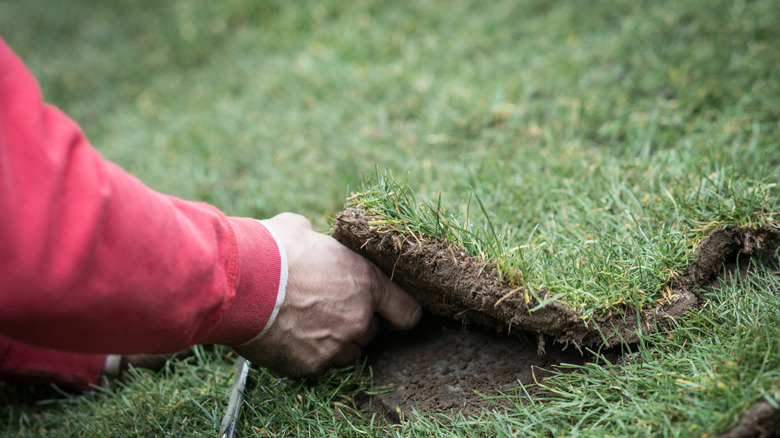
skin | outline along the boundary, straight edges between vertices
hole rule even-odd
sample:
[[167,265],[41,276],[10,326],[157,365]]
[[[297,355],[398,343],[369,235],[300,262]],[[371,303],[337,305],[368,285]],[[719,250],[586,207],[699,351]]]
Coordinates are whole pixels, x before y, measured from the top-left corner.
[[306,377],[322,373],[329,366],[344,366],[353,364],[360,358],[363,348],[373,339],[379,328],[378,314],[397,329],[404,330],[416,326],[422,314],[422,309],[414,298],[394,283],[376,266],[330,237],[313,231],[310,223],[305,217],[284,212],[267,221],[277,234],[287,253],[289,270],[286,296],[274,323],[264,336],[252,344],[235,349],[239,354],[256,364],[292,377]]

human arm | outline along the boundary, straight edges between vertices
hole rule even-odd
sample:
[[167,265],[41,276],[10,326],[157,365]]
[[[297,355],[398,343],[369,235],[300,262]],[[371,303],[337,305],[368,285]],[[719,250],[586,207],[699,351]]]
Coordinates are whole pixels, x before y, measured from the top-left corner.
[[0,232],[0,334],[34,345],[77,352],[124,353],[173,352],[197,343],[240,343],[252,337],[268,323],[277,298],[280,265],[276,241],[262,224],[249,218],[228,218],[212,206],[167,196],[152,190],[95,151],[77,124],[57,109],[44,104],[35,78],[0,38]]
[[[159,194],[96,153],[77,125],[57,109],[43,104],[35,79],[0,38],[0,262],[0,334],[31,344],[71,351],[121,354],[171,352],[199,343],[219,343],[233,346],[253,342],[238,349],[256,362],[296,376],[322,370],[327,363],[340,364],[351,362],[376,331],[375,310],[400,327],[412,326],[420,316],[417,304],[372,265],[330,238],[312,231],[308,222],[295,215],[281,215],[262,223],[252,219],[226,217],[214,207]],[[282,258],[285,246],[290,256],[285,266]],[[257,341],[257,335],[270,326],[268,332]]]

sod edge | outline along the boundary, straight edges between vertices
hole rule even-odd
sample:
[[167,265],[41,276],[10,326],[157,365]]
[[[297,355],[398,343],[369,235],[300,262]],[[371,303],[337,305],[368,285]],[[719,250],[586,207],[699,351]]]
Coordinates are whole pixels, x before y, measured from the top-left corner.
[[559,301],[544,302],[548,293],[543,290],[529,295],[522,287],[512,288],[503,284],[493,265],[468,254],[462,247],[438,239],[409,234],[385,225],[377,224],[376,217],[368,215],[359,207],[349,207],[337,215],[333,230],[333,238],[370,260],[417,299],[426,311],[467,324],[471,323],[524,338],[531,334],[537,338],[541,352],[546,341],[572,346],[580,350],[585,347],[610,347],[623,343],[637,343],[640,334],[670,329],[675,318],[683,317],[688,310],[701,302],[701,288],[709,285],[723,273],[723,268],[739,257],[745,259],[769,251],[780,239],[780,227],[773,226],[756,229],[727,226],[714,231],[700,243],[686,275],[671,281],[669,299],[664,303],[641,311],[631,308],[624,308],[604,314],[597,314],[585,321]]

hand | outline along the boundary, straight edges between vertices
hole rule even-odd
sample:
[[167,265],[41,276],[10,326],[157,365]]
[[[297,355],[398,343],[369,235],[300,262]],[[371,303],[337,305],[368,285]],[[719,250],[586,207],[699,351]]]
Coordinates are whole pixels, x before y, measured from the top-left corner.
[[236,348],[237,352],[254,363],[292,377],[302,377],[322,373],[328,365],[343,366],[354,364],[360,357],[362,350],[373,338],[380,325],[374,313],[379,314],[398,329],[408,329],[416,325],[423,312],[415,299],[394,283],[373,264],[328,236],[313,231],[308,220],[299,215],[283,213],[267,221],[283,244],[287,254],[289,268],[285,299],[273,324],[261,339],[249,345]]

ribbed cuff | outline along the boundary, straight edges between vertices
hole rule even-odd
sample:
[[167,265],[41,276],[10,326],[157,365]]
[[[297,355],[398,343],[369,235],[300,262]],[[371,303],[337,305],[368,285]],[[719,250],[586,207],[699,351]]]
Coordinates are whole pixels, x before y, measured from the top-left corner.
[[234,346],[243,345],[254,341],[264,334],[274,321],[285,296],[288,271],[286,254],[282,245],[275,233],[271,230],[268,224],[254,219],[229,217],[228,219],[235,234],[238,247],[238,275],[235,294],[217,326],[201,343],[215,343]]
[[280,308],[285,298],[288,275],[288,263],[285,249],[278,236],[268,222],[262,221],[257,221],[264,225],[267,230],[271,235],[276,243],[280,259],[280,269],[279,282],[275,305],[266,325],[257,335],[245,343],[238,345],[240,347],[253,343],[263,336],[273,324],[278,314]]

